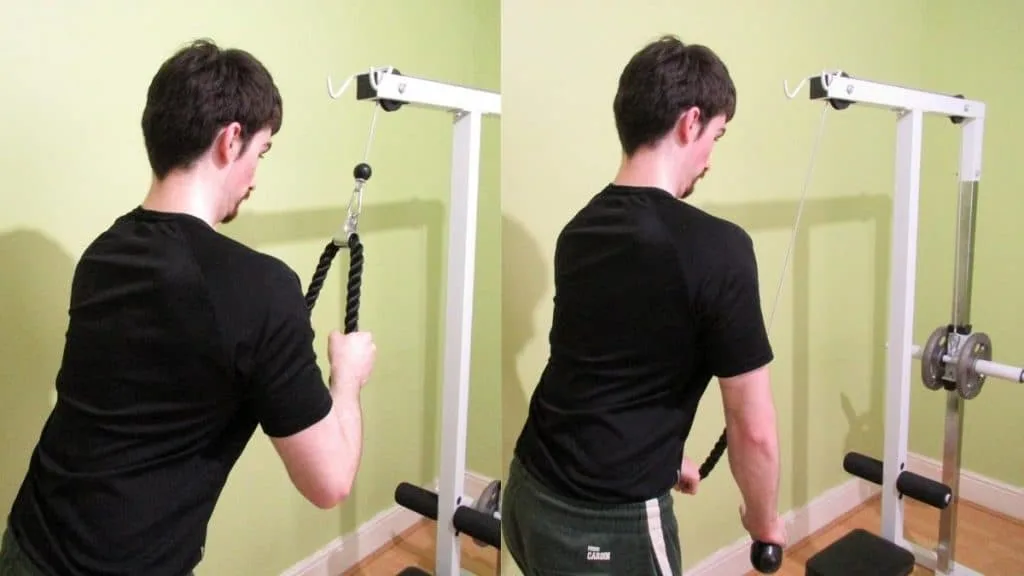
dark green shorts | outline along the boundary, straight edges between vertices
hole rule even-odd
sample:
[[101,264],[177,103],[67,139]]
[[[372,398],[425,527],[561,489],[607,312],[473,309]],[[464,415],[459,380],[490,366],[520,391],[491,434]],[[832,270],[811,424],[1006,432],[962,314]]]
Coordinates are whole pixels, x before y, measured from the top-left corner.
[[505,541],[504,546],[525,576],[601,575],[656,576],[675,576],[682,573],[677,521],[674,514],[671,493],[643,502],[615,505],[582,502],[561,497],[544,487],[525,470],[517,459],[513,459],[506,484],[502,491],[501,525]]

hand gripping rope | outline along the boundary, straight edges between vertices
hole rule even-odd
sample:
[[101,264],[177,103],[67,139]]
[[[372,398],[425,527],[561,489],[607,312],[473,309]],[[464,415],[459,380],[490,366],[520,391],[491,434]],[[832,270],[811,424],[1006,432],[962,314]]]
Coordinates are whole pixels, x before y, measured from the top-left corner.
[[375,105],[364,155],[364,161],[356,165],[353,171],[355,183],[348,205],[346,220],[340,232],[326,244],[320,257],[311,282],[305,297],[307,309],[312,312],[331,266],[335,257],[342,247],[347,247],[350,254],[347,290],[344,333],[348,334],[358,330],[358,320],[364,259],[364,248],[358,233],[358,223],[362,207],[363,192],[366,184],[372,175],[372,170],[367,161],[375,132],[378,109]]

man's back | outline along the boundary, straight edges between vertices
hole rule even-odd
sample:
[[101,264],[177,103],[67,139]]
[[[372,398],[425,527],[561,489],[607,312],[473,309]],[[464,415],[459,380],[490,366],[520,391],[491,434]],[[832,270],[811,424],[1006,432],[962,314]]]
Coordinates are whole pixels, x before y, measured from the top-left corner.
[[[661,189],[611,185],[597,195],[570,221],[558,239],[555,258],[555,299],[549,361],[531,400],[528,419],[515,451],[525,467],[543,483],[567,496],[589,501],[638,502],[661,495],[675,484],[683,449],[697,406],[713,373],[739,369],[737,362],[760,366],[772,358],[761,322],[754,268],[753,295],[749,283],[734,291],[728,278],[756,266],[749,237],[738,227],[680,201]],[[752,328],[742,359],[715,358],[714,340],[723,332],[715,311],[742,302],[753,302],[738,319]],[[733,326],[728,332],[742,331],[744,326]]]
[[[271,404],[285,401],[287,383],[322,382],[311,347],[311,328],[301,329],[304,311],[298,278],[281,263],[230,240],[190,215],[152,212],[140,208],[120,218],[85,250],[74,276],[64,357],[57,378],[58,400],[44,428],[11,514],[11,528],[27,555],[50,573],[186,575],[201,558],[207,523],[230,470],[258,425],[270,434],[288,435],[323,417],[330,409],[330,396],[305,392],[289,399],[289,413]],[[297,333],[293,335],[279,329],[286,325]]]

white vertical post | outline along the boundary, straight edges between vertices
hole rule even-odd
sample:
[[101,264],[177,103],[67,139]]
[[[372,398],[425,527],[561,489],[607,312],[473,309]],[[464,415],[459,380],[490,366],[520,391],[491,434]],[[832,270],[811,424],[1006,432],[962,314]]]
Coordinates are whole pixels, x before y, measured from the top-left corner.
[[441,451],[441,466],[439,479],[436,552],[436,576],[458,576],[460,572],[460,544],[453,525],[454,513],[464,494],[465,461],[470,373],[479,178],[482,121],[480,111],[456,112],[452,148],[450,214],[448,239],[446,313],[444,352]]
[[911,383],[911,353],[914,322],[914,309],[923,116],[922,110],[912,109],[901,113],[897,123],[895,178],[892,219],[892,239],[886,380],[885,437],[882,496],[882,537],[900,545],[904,544],[904,527],[903,507],[897,487],[897,478],[906,467]]

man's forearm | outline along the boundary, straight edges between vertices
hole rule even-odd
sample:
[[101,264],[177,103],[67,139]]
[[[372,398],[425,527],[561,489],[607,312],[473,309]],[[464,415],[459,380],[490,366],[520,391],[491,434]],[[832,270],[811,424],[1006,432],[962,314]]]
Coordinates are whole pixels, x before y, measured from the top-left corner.
[[358,384],[345,382],[341,374],[332,373],[331,393],[334,404],[334,409],[338,422],[344,448],[344,454],[339,455],[344,466],[346,485],[351,486],[357,473],[361,459],[362,437],[362,418]]
[[753,530],[760,531],[770,530],[778,515],[779,454],[777,438],[771,434],[761,434],[745,432],[738,427],[727,427],[727,436],[729,461],[731,470],[741,492],[747,511],[747,520]]

